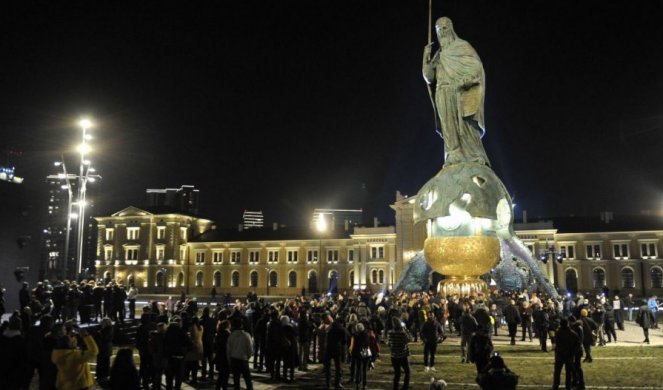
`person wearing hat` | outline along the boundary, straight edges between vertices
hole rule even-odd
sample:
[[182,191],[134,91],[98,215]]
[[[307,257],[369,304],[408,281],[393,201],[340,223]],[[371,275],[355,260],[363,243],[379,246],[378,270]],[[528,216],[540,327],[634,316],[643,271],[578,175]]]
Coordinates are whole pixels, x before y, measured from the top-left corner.
[[78,333],[82,339],[86,346],[86,350],[81,350],[78,345],[78,338],[74,331],[59,339],[56,349],[53,350],[51,360],[57,366],[56,389],[87,389],[94,385],[95,382],[90,370],[88,362],[96,357],[99,351],[97,345],[92,336],[91,337],[85,329],[80,329]]
[[560,319],[560,326],[556,333],[555,363],[554,368],[553,389],[558,390],[560,383],[560,379],[562,367],[565,369],[565,389],[571,389],[572,380],[573,364],[574,359],[581,347],[581,341],[579,336],[569,328],[569,324],[567,319]]
[[515,390],[517,387],[519,377],[506,366],[501,356],[496,352],[491,357],[485,370],[478,375],[476,379],[476,382],[482,390]]

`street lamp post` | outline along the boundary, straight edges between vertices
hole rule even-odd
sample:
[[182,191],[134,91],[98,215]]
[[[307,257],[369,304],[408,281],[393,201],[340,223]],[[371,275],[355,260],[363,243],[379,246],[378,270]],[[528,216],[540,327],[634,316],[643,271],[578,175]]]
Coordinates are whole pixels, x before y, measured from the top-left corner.
[[70,175],[67,170],[64,156],[61,156],[61,161],[56,162],[55,165],[62,168],[63,173],[56,175],[49,175],[48,178],[55,179],[65,179],[66,184],[62,185],[62,189],[67,189],[68,199],[67,206],[65,239],[64,258],[62,273],[63,278],[67,277],[69,259],[70,251],[69,253],[71,225],[72,211],[72,207],[73,193],[70,180],[71,178],[75,178],[75,175]]

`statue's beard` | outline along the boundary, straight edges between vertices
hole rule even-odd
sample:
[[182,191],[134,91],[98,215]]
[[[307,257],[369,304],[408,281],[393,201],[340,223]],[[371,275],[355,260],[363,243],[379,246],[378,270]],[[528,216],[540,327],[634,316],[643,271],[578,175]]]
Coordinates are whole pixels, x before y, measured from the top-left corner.
[[443,50],[444,49],[450,46],[454,39],[452,36],[441,36],[439,42],[440,42],[440,46]]

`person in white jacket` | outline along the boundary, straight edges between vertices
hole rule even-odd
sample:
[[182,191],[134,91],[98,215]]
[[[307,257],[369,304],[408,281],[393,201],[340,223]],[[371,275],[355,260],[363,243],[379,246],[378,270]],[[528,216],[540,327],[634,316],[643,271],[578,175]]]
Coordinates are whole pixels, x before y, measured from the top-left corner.
[[234,317],[232,320],[232,332],[227,341],[227,353],[230,366],[234,381],[234,389],[240,390],[240,375],[243,376],[247,390],[253,390],[251,374],[249,366],[249,360],[253,352],[253,341],[251,335],[243,330],[243,323],[240,317]]

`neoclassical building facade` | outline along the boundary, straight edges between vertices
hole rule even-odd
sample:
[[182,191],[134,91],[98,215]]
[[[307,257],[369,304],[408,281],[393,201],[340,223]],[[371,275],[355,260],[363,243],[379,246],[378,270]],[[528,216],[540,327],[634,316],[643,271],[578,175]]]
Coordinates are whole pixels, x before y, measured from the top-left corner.
[[189,294],[208,295],[214,287],[218,294],[243,295],[251,291],[264,295],[294,295],[302,293],[323,293],[361,288],[370,288],[377,291],[392,288],[402,264],[396,262],[396,236],[394,227],[356,227],[352,229],[321,232],[310,229],[294,229],[275,226],[271,229],[217,230],[212,221],[182,214],[150,212],[132,206],[107,217],[98,217],[98,238],[96,268],[98,278],[119,280],[127,284],[133,283],[145,293],[179,294],[182,290]]
[[[310,228],[300,229],[278,227],[241,230],[217,230],[212,220],[179,213],[151,211],[130,207],[106,217],[97,217],[98,231],[96,274],[98,278],[122,280],[126,284],[133,283],[146,293],[208,295],[214,286],[218,294],[244,295],[250,291],[263,295],[281,295],[292,296],[303,293],[323,293],[361,288],[369,288],[377,292],[393,287],[405,265],[422,249],[426,236],[425,225],[413,223],[414,198],[399,196],[391,208],[395,211],[395,226],[375,227],[336,228],[326,232],[320,232]],[[538,260],[538,264],[552,282],[562,290],[588,292],[601,290],[605,287],[638,296],[663,295],[663,261],[661,243],[663,236],[663,222],[656,218],[584,218],[564,218],[541,222],[516,223],[516,232]]]

